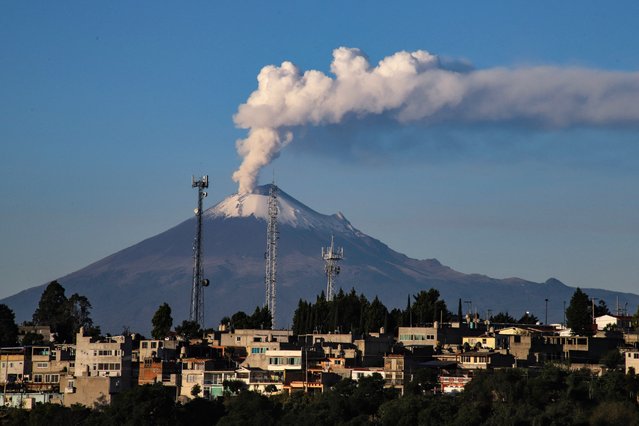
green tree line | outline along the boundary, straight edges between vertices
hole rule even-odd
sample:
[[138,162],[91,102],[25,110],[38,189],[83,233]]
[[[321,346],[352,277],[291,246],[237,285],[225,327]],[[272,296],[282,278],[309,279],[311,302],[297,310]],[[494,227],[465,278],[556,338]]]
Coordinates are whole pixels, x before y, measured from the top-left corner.
[[293,317],[292,332],[297,335],[315,332],[325,333],[329,332],[356,333],[354,334],[377,332],[383,327],[387,332],[393,332],[398,326],[421,325],[441,320],[446,321],[450,320],[451,315],[436,288],[421,292],[408,298],[407,308],[403,310],[398,308],[390,310],[381,302],[377,296],[370,302],[364,294],[358,295],[354,289],[347,293],[340,289],[331,301],[327,301],[323,291],[316,299],[314,303],[300,299]]

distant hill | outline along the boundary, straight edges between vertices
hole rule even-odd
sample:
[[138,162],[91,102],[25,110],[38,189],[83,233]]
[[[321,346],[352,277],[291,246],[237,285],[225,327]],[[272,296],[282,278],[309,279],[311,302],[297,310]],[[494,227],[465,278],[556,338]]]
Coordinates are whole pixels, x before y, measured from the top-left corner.
[[[387,307],[405,307],[408,295],[433,287],[438,289],[451,311],[456,312],[458,300],[472,301],[472,306],[482,314],[490,309],[494,313],[505,310],[517,318],[528,310],[543,320],[545,311],[545,298],[549,299],[549,322],[560,322],[563,318],[563,302],[568,303],[574,290],[554,278],[539,284],[516,278],[494,279],[483,275],[459,273],[434,259],[416,260],[394,251],[382,242],[359,231],[341,214],[323,215],[311,209],[280,190],[278,199],[280,236],[278,250],[277,324],[281,327],[289,326],[299,298],[312,299],[327,287],[320,247],[329,245],[332,234],[337,245],[344,247],[345,255],[337,285],[347,290],[353,287],[371,298],[377,295]],[[149,333],[152,315],[160,304],[167,302],[172,307],[174,324],[188,318],[192,268],[192,247],[195,230],[195,218],[191,218],[164,232],[118,252],[75,272],[58,279],[69,295],[76,292],[87,296],[93,305],[93,319],[105,332],[118,333],[126,326],[143,333]],[[266,220],[269,185],[259,187],[251,194],[230,196],[204,212],[204,274],[211,279],[211,286],[204,289],[204,308],[205,326],[212,327],[224,316],[243,309],[249,313],[264,302],[264,254],[266,246]],[[44,284],[1,300],[14,310],[18,321],[30,319],[44,288]],[[633,313],[639,303],[638,295],[597,289],[584,289],[590,296],[605,300],[612,309],[617,299]]]

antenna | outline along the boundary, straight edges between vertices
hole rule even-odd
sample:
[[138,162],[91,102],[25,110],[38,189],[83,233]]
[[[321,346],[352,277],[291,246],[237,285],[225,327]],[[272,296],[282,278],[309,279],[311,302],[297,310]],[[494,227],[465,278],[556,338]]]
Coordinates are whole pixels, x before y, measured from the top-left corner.
[[340,267],[337,263],[342,260],[344,256],[343,248],[338,248],[334,247],[334,239],[331,235],[331,243],[330,247],[322,247],[322,256],[325,262],[325,271],[327,278],[327,290],[326,295],[327,301],[332,301],[334,296],[335,282],[336,277],[340,272]]
[[272,324],[271,328],[275,330],[276,300],[276,283],[277,261],[277,243],[279,236],[277,217],[278,213],[278,205],[277,198],[278,190],[274,180],[269,190],[268,212],[267,231],[267,246],[265,254],[265,285],[266,295],[265,306],[268,308],[271,315]]
[[209,286],[209,280],[203,277],[202,252],[202,208],[203,200],[208,194],[203,190],[209,186],[208,175],[204,175],[201,179],[197,180],[192,175],[192,188],[198,188],[198,206],[194,210],[197,220],[196,233],[193,245],[193,258],[194,262],[191,294],[190,321],[196,322],[199,326],[203,326],[203,299],[202,288]]

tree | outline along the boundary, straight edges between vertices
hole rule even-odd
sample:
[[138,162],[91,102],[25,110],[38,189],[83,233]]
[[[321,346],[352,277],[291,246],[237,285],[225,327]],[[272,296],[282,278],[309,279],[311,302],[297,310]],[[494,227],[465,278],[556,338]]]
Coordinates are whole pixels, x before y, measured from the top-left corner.
[[372,302],[366,308],[363,332],[375,332],[379,331],[381,327],[385,326],[387,321],[388,311],[387,309],[376,296]]
[[100,328],[94,326],[89,314],[92,307],[88,299],[84,296],[75,293],[69,298],[66,297],[64,287],[56,281],[52,281],[46,288],[41,297],[36,310],[33,315],[33,320],[34,324],[42,324],[49,325],[58,342],[73,342],[76,334],[82,326],[86,334],[96,336],[100,334]]
[[246,388],[246,384],[244,381],[238,380],[224,380],[223,382],[223,386],[224,390],[234,395],[239,393]]
[[17,344],[18,336],[18,327],[15,322],[15,314],[8,306],[4,304],[0,304],[0,346],[12,346]]
[[93,327],[93,321],[90,317],[90,311],[92,306],[87,297],[74,293],[68,300],[68,309],[73,321],[73,327],[75,333],[82,327],[86,330]]
[[593,334],[591,304],[588,295],[585,293],[578,287],[575,291],[572,297],[569,305],[566,311],[567,326],[571,329],[572,334],[577,335],[591,336]]
[[195,398],[199,397],[198,396],[202,391],[200,385],[196,383],[193,386],[190,393]]
[[608,352],[601,357],[600,363],[610,370],[614,370],[620,365],[624,363],[624,356],[620,353],[618,349],[613,349]]
[[494,316],[491,317],[491,322],[498,323],[505,323],[512,324],[516,322],[515,318],[511,316],[510,316],[508,312],[500,312]]
[[594,313],[595,317],[597,317],[610,314],[610,311],[606,303],[602,298],[594,308],[595,309]]
[[260,329],[270,329],[272,326],[272,318],[271,313],[267,306],[261,307],[257,306],[254,312],[251,316],[249,321],[251,328]]
[[152,385],[147,385],[135,386],[114,396],[110,405],[105,406],[103,410],[106,419],[96,424],[129,425],[176,425],[176,406],[174,396],[168,387],[156,383]]
[[175,328],[176,333],[181,336],[186,340],[199,336],[201,333],[201,329],[198,323],[195,321],[184,320],[180,325]]
[[20,342],[22,346],[26,346],[43,345],[45,344],[44,340],[44,336],[42,334],[31,332],[27,332],[24,336]]
[[55,333],[56,340],[60,342],[72,342],[73,338],[73,327],[72,320],[70,316],[68,299],[65,294],[65,289],[56,281],[52,281],[46,288],[41,297],[36,310],[33,315],[33,322],[36,324],[45,324],[50,326],[52,333]]
[[419,322],[420,324],[431,323],[439,321],[440,317],[445,321],[449,319],[449,312],[448,312],[445,301],[439,299],[440,294],[438,290],[432,288],[427,291],[421,291],[416,295],[413,296],[414,302],[412,306],[413,321]]
[[152,324],[153,328],[151,333],[153,338],[158,340],[160,339],[164,339],[169,333],[173,324],[173,319],[171,315],[171,308],[167,303],[163,303],[157,310],[154,315],[152,319]]
[[535,324],[539,321],[537,317],[529,312],[525,312],[523,316],[516,322],[519,324]]

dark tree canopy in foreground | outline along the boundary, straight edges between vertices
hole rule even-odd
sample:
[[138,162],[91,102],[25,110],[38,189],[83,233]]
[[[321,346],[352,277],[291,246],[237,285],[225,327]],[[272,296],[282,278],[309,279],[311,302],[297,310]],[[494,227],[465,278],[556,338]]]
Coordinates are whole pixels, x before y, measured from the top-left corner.
[[87,298],[76,293],[67,299],[64,287],[56,281],[52,281],[46,288],[41,297],[36,310],[33,315],[33,323],[37,325],[50,325],[51,331],[55,334],[57,342],[65,342],[70,343],[74,342],[76,334],[82,326],[88,335],[100,335],[99,327],[94,327],[90,314],[92,306]]
[[465,391],[457,395],[432,394],[437,382],[432,371],[420,370],[407,385],[403,397],[394,389],[384,388],[384,380],[378,375],[363,378],[356,382],[346,378],[324,393],[310,395],[299,392],[288,395],[265,396],[243,389],[214,401],[196,398],[184,405],[175,403],[170,389],[159,384],[135,387],[115,397],[111,405],[93,410],[77,406],[69,408],[50,404],[40,404],[30,411],[8,408],[0,421],[3,425],[41,424],[54,425],[72,424],[95,425],[183,425],[206,424],[231,425],[350,425],[367,424],[397,426],[402,425],[629,425],[639,425],[639,409],[637,405],[638,377],[633,374],[626,375],[620,371],[612,370],[599,377],[587,370],[571,371],[549,365],[540,370],[507,369],[479,373],[467,386]]
[[17,344],[18,336],[18,327],[15,322],[15,315],[13,311],[5,304],[0,304],[0,346],[13,346]]

